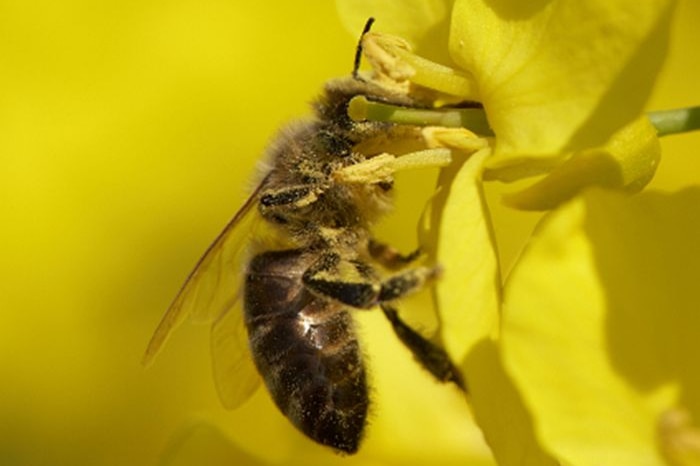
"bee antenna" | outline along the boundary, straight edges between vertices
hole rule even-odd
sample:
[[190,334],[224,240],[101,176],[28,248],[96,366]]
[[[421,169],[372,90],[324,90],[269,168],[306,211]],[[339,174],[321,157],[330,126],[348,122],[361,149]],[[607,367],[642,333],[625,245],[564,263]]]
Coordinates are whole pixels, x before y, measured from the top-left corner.
[[359,79],[359,68],[361,60],[362,54],[362,40],[365,34],[369,32],[375,20],[373,17],[369,17],[364,27],[357,44],[352,75],[354,79]]

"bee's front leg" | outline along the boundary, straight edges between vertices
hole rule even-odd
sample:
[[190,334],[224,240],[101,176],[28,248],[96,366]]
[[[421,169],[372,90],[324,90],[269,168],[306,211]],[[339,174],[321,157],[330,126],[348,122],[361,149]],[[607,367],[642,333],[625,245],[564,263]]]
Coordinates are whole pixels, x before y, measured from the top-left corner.
[[315,203],[323,192],[325,188],[322,184],[297,184],[274,189],[269,189],[262,192],[259,199],[259,207],[261,215],[265,218],[275,223],[286,223],[288,214],[297,210]]
[[268,208],[273,209],[279,206],[290,206],[298,208],[314,203],[318,198],[319,194],[323,193],[323,187],[316,184],[300,184],[298,185],[285,186],[278,189],[270,189],[263,192],[260,197],[260,203],[263,208]]

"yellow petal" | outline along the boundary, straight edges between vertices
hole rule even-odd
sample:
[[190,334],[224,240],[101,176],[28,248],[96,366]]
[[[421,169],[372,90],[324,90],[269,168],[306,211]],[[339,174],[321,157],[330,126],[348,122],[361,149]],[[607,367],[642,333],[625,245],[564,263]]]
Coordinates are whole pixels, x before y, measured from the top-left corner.
[[700,215],[700,188],[673,194],[645,193],[632,197],[593,189],[552,214],[544,223],[507,281],[504,297],[502,343],[504,362],[534,419],[541,445],[566,464],[614,464],[619,465],[664,464],[660,436],[666,413],[677,408],[687,411],[693,419],[700,419],[700,376],[697,371],[700,349],[697,333],[700,328],[700,295],[696,292],[700,271]]
[[629,0],[555,0],[544,2],[458,0],[455,4],[450,35],[450,51],[455,62],[474,75],[480,87],[481,98],[497,138],[496,155],[489,163],[489,167],[500,167],[526,162],[532,157],[547,159],[563,153],[604,144],[614,132],[640,114],[665,56],[673,0],[651,0],[644,2]]
[[436,299],[443,327],[442,335],[447,349],[455,361],[461,362],[478,341],[497,337],[500,294],[500,274],[488,211],[483,196],[480,180],[484,162],[490,153],[487,148],[474,154],[460,167],[451,167],[444,169],[441,175],[441,186],[433,203],[443,208],[434,213],[441,216],[433,224],[439,226],[432,231],[438,237],[433,244],[437,245],[437,261],[444,269],[444,275],[436,287]]
[[430,230],[437,238],[437,260],[444,268],[444,275],[437,285],[435,296],[442,324],[442,335],[446,349],[460,366],[469,387],[469,398],[477,421],[499,464],[543,466],[556,464],[534,442],[533,426],[515,388],[504,372],[497,343],[501,286],[500,273],[488,210],[482,193],[481,176],[483,165],[489,154],[489,150],[482,150],[471,156],[461,167],[452,167],[443,170],[439,191],[434,202],[433,223],[439,226]]
[[472,349],[464,364],[469,383],[471,405],[477,422],[499,465],[506,466],[555,466],[560,464],[540,447],[535,437],[533,420],[523,402],[521,395],[503,366],[500,348],[495,340],[483,340]]
[[359,36],[365,23],[369,17],[374,17],[377,22],[376,29],[398,36],[410,41],[418,54],[426,56],[445,64],[450,62],[447,50],[449,23],[453,0],[336,0],[336,8],[344,28],[354,36]]
[[504,196],[503,200],[509,206],[525,210],[544,210],[551,209],[572,198],[585,188],[593,185],[623,190],[627,192],[639,192],[652,178],[660,161],[661,150],[656,131],[646,117],[641,117],[617,132],[604,147],[583,151],[575,154],[565,162],[551,171],[546,177],[524,190]]

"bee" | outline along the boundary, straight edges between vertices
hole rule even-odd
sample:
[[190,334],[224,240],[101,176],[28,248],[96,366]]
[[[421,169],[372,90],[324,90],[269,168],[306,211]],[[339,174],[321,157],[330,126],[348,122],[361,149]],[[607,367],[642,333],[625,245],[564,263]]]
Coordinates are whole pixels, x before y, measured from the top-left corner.
[[[439,267],[415,266],[419,252],[406,255],[372,238],[371,225],[390,209],[393,178],[389,175],[357,177],[341,176],[372,162],[376,155],[357,151],[361,144],[384,138],[396,124],[353,121],[348,115],[348,103],[356,96],[410,107],[419,105],[414,99],[361,77],[357,71],[362,47],[358,44],[353,75],[329,82],[314,105],[315,119],[286,127],[268,150],[268,163],[259,183],[237,213],[199,260],[153,335],[143,360],[150,362],[175,327],[187,317],[197,320],[213,320],[211,341],[215,382],[223,405],[236,408],[254,392],[261,378],[278,408],[301,432],[321,444],[350,455],[358,450],[364,432],[370,401],[365,366],[351,313],[380,307],[397,335],[426,369],[441,381],[450,381],[465,389],[459,373],[443,349],[420,335],[401,319],[392,302],[420,289],[439,276]],[[250,256],[242,274],[237,264]],[[257,224],[252,247],[250,230]]]

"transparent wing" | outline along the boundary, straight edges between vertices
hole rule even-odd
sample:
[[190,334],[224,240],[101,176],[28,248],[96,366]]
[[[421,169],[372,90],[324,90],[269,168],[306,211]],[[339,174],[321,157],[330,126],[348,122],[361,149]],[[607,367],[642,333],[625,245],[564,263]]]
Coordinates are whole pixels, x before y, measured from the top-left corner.
[[212,322],[235,305],[241,282],[241,262],[255,215],[250,215],[256,202],[263,180],[216,239],[209,247],[188,277],[183,286],[161,320],[150,341],[143,358],[144,365],[150,364],[173,330],[188,317],[197,322]]
[[222,403],[226,408],[233,409],[239,406],[253,394],[260,384],[261,380],[254,366],[247,341],[247,334],[244,325],[241,300],[237,300],[235,305],[224,313],[213,325],[211,331],[211,348],[214,378],[217,390]]

